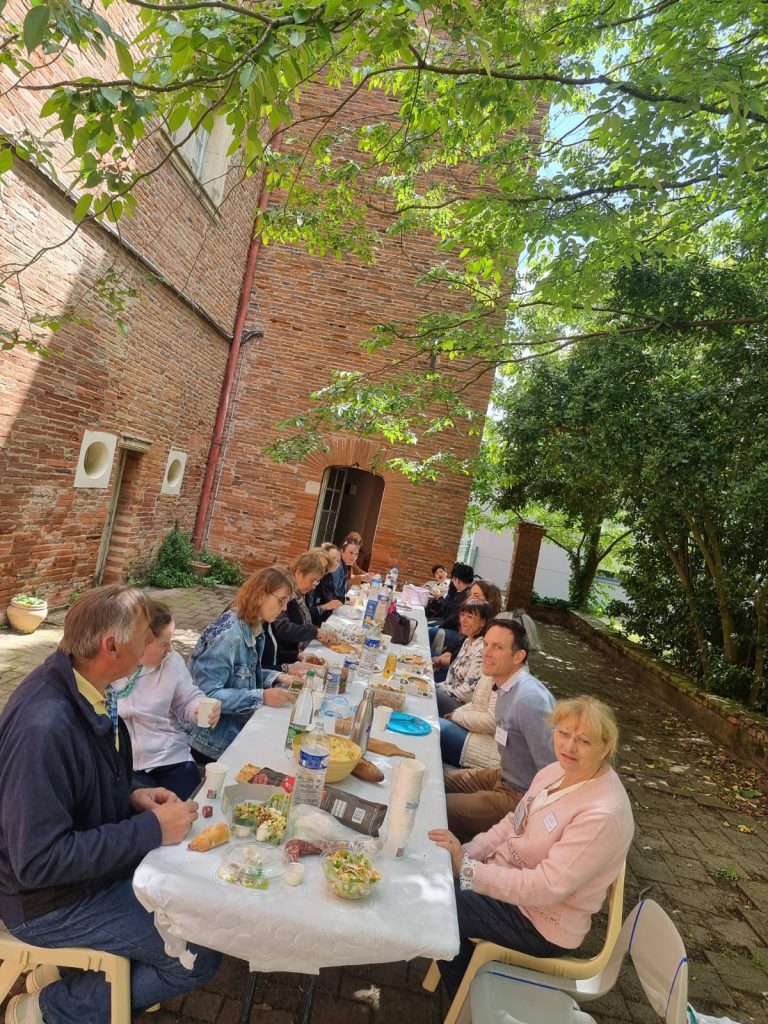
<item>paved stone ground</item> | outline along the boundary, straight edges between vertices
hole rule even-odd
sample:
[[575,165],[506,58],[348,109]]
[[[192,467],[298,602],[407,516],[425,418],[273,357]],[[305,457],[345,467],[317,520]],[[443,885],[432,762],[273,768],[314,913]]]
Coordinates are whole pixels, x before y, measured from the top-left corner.
[[[686,944],[690,962],[690,1000],[697,1010],[748,1024],[764,1024],[768,1016],[768,806],[760,773],[736,762],[667,707],[657,703],[582,641],[559,627],[540,627],[544,647],[533,668],[558,697],[587,692],[603,698],[616,709],[622,730],[619,769],[632,799],[637,832],[628,862],[625,908],[630,909],[641,895],[655,898],[673,917]],[[442,997],[425,994],[420,986],[428,962],[424,961],[352,967],[322,971],[312,1024],[386,1024],[397,1021],[439,1024],[447,1008]],[[165,1005],[160,1012],[140,1018],[143,1024],[175,1024],[180,1021],[235,1024],[239,1011],[238,997],[246,978],[246,964],[227,957],[218,975],[203,989]],[[0,629],[0,707],[29,670],[55,648],[61,633],[59,615],[28,638]],[[187,657],[200,630],[220,612],[230,598],[231,589],[219,587],[157,593],[173,606],[178,625],[177,648]],[[656,1020],[630,967],[626,967],[614,991],[589,1008],[600,1024],[650,1024]],[[269,975],[257,994],[250,1024],[290,1024],[295,1018],[299,995],[295,974]]]

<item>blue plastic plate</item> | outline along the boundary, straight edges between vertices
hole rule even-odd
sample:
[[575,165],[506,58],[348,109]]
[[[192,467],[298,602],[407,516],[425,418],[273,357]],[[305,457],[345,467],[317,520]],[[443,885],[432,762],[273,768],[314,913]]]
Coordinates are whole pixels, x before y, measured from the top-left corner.
[[390,718],[387,727],[388,730],[398,733],[415,736],[421,736],[429,734],[431,730],[429,723],[422,719],[402,712],[394,712]]

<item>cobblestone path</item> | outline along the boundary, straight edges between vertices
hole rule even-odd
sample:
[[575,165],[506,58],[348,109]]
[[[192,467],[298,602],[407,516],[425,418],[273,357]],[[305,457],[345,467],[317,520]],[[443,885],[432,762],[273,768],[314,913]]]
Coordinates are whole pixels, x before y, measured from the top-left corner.
[[[603,657],[565,629],[539,625],[543,647],[531,667],[558,697],[590,692],[615,707],[622,732],[618,768],[630,794],[636,821],[636,837],[628,861],[625,910],[643,896],[654,898],[673,916],[686,945],[690,963],[690,1000],[698,1010],[746,1024],[765,1024],[768,1017],[768,801],[760,791],[760,773],[736,762],[671,709],[654,701]],[[442,997],[425,994],[420,986],[427,961],[331,969],[321,972],[312,1024],[440,1024],[447,1008]],[[158,1013],[141,1017],[142,1024],[175,1024],[179,1021],[236,1024],[247,965],[227,957],[218,975],[203,989],[165,1005]],[[61,631],[56,618],[27,638],[0,629],[0,707],[23,677],[56,647]],[[172,605],[177,621],[176,647],[187,657],[201,629],[217,615],[231,597],[231,587],[156,593]],[[649,1007],[631,968],[626,966],[613,993],[589,1007],[600,1024],[650,1024],[658,1020]],[[257,993],[251,1024],[291,1024],[299,1001],[297,978],[289,973],[269,975]]]

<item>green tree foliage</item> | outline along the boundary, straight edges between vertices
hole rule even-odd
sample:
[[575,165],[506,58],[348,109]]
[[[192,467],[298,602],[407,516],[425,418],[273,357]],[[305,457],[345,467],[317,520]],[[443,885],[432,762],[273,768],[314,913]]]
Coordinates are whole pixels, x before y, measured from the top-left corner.
[[[744,689],[744,668],[753,673],[752,698],[762,688],[766,590],[768,586],[768,526],[760,510],[768,505],[768,336],[763,324],[723,325],[737,310],[745,320],[760,306],[763,284],[736,270],[691,260],[662,267],[640,266],[617,274],[613,301],[628,312],[617,320],[611,341],[592,339],[522,369],[502,395],[508,411],[499,428],[505,444],[500,462],[509,475],[505,482],[507,503],[527,494],[570,513],[576,522],[601,524],[600,514],[621,517],[639,536],[627,585],[637,608],[631,625],[688,669],[694,640],[698,670],[708,682],[725,676],[736,689]],[[637,317],[654,316],[658,330],[640,340],[623,332]]]
[[[740,0],[714,6],[695,0],[572,0],[524,5],[514,0],[266,0],[257,4],[210,0],[191,3],[124,0],[137,13],[137,30],[116,32],[115,6],[105,2],[105,15],[78,0],[31,1],[19,17],[7,18],[0,55],[9,90],[36,90],[42,95],[47,136],[6,138],[0,146],[0,173],[7,173],[15,156],[50,166],[50,140],[64,137],[73,148],[77,219],[93,216],[117,220],[134,207],[136,183],[156,170],[132,158],[159,125],[189,134],[223,116],[234,131],[233,146],[250,172],[267,171],[267,181],[282,197],[258,218],[263,239],[294,242],[320,253],[352,252],[372,261],[381,238],[416,230],[432,232],[439,247],[426,279],[457,291],[464,311],[431,313],[416,324],[382,323],[370,343],[384,349],[403,339],[412,353],[406,394],[419,400],[402,410],[386,381],[336,377],[316,408],[287,430],[283,454],[300,458],[357,407],[366,431],[386,437],[394,433],[415,445],[426,429],[477,415],[442,375],[446,366],[472,375],[502,362],[572,342],[585,310],[596,333],[611,331],[595,314],[603,306],[616,270],[650,254],[686,254],[735,219],[751,247],[763,245],[763,183],[768,170],[764,76],[766,42],[764,6]],[[381,115],[344,121],[351,92],[379,88],[393,100]],[[321,80],[330,87],[325,109],[304,122],[298,110],[304,88]],[[568,334],[552,333],[550,321],[530,319],[524,336],[517,318],[534,304],[555,309]],[[66,62],[77,48],[94,56],[93,75],[75,75]],[[97,61],[105,53],[116,60],[118,72],[102,72]],[[270,144],[280,125],[288,126],[282,153]],[[418,411],[432,400],[436,412],[426,423]],[[33,72],[42,59],[49,67],[44,79]],[[380,417],[365,416],[371,406],[384,406]],[[522,253],[525,273],[515,276]],[[638,320],[637,332],[654,328]]]

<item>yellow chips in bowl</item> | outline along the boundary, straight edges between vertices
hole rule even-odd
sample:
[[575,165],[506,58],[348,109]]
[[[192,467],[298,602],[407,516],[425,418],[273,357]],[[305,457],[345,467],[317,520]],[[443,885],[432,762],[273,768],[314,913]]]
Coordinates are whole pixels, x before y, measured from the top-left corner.
[[[326,739],[329,743],[330,749],[330,755],[326,777],[326,782],[331,783],[340,781],[347,777],[360,760],[362,756],[361,748],[355,743],[344,736],[334,735],[326,735]],[[295,737],[292,744],[294,757],[298,759],[300,745],[303,738],[301,734]]]

